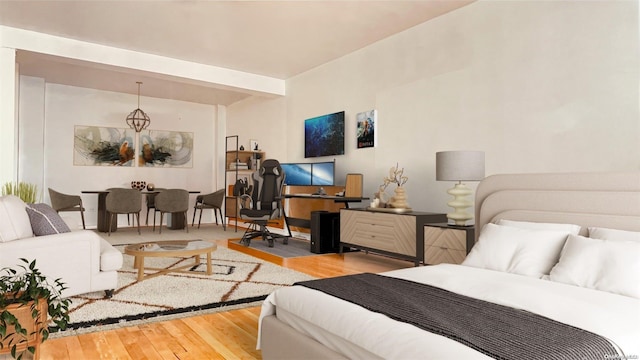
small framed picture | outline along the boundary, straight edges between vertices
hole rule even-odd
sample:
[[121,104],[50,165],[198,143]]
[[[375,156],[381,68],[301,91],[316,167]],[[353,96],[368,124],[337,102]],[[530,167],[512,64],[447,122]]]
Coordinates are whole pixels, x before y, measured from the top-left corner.
[[257,151],[259,150],[259,146],[258,141],[254,139],[250,139],[250,145],[249,150],[253,151]]
[[358,113],[356,117],[357,124],[356,129],[357,138],[356,139],[358,149],[363,148],[370,148],[376,146],[377,134],[377,114],[376,109]]

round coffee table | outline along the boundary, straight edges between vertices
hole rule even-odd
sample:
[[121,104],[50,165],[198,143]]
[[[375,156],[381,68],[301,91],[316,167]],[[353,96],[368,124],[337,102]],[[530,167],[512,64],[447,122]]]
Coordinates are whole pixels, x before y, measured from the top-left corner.
[[[207,267],[206,275],[212,275],[212,266],[211,262],[212,254],[217,248],[217,244],[202,240],[170,240],[166,241],[158,241],[127,245],[124,250],[125,254],[134,256],[134,268],[138,270],[137,282],[139,281],[171,272],[189,273],[183,269],[194,266],[191,264],[169,268],[160,268],[144,267],[144,261],[145,257],[194,257],[195,265],[200,264],[201,255],[206,254],[207,259],[206,263]],[[144,276],[144,270],[155,270],[157,272]]]

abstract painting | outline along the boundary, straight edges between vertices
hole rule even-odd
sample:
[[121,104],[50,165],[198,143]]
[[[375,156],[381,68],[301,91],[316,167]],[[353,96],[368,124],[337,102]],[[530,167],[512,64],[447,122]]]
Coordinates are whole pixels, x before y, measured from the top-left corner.
[[74,133],[74,165],[89,166],[133,166],[135,154],[135,133],[133,129],[119,128],[114,128],[91,126],[75,126]]
[[193,133],[189,132],[163,131],[148,130],[140,132],[140,143],[139,166],[150,167],[193,167],[192,155],[193,151]]
[[344,129],[345,111],[335,113],[316,117],[305,120],[304,124],[305,136],[305,158],[338,155],[344,155]]
[[357,125],[356,133],[357,135],[357,148],[364,148],[375,147],[376,143],[376,110],[371,110],[369,111],[361,112],[356,115]]

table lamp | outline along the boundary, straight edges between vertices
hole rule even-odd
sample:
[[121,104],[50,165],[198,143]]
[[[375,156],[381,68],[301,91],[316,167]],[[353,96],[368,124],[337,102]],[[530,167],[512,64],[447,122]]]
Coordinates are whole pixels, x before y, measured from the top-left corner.
[[455,198],[447,204],[454,209],[454,213],[447,213],[447,218],[454,221],[455,225],[465,226],[466,221],[473,219],[473,215],[469,213],[465,210],[473,205],[473,202],[466,198],[474,192],[461,181],[479,181],[483,179],[485,175],[485,156],[483,151],[445,151],[436,153],[436,181],[457,181],[454,187],[446,192]]

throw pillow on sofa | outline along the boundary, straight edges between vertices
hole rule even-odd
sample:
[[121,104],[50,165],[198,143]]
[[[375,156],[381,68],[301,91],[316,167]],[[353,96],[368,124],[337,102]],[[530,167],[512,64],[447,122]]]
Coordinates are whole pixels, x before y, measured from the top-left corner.
[[37,204],[27,204],[26,210],[29,216],[33,232],[35,236],[39,236],[70,232],[71,230],[65,222],[54,209],[48,205],[43,203]]

